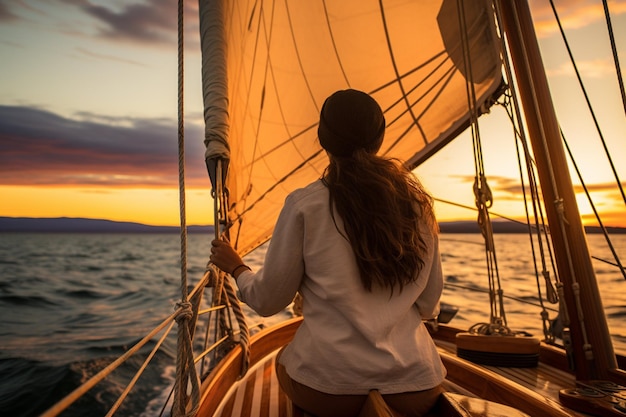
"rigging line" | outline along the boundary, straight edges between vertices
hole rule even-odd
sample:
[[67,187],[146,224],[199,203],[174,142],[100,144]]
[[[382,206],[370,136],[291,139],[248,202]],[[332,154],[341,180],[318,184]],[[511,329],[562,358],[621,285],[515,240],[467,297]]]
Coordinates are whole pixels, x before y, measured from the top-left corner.
[[[549,175],[550,183],[551,187],[555,194],[555,200],[560,202],[561,198],[558,192],[553,166],[551,160],[552,159],[547,146],[547,139],[543,121],[542,114],[538,111],[537,116],[539,122],[538,127],[542,148],[547,160],[547,171]],[[533,74],[530,68],[529,57],[525,45],[521,49],[523,62],[530,78],[531,83],[534,83]],[[520,26],[518,13],[516,8],[513,8],[513,14],[515,18],[516,25],[515,28],[519,35],[522,43],[524,43],[524,37]],[[538,105],[538,98],[535,92],[531,91],[531,96],[534,108],[540,108]],[[570,270],[573,269],[570,261]]]
[[[287,123],[283,109],[282,101],[280,99],[280,95],[278,91],[278,84],[274,72],[274,66],[270,64],[269,71],[273,82],[274,90],[278,108],[282,122],[282,125],[285,129],[288,139],[268,150],[268,151],[254,159],[254,163],[265,159],[271,152],[276,151],[283,146],[291,145],[302,159],[306,158],[306,155],[301,151],[299,147],[294,145],[294,140],[317,126],[319,122],[317,122],[293,135],[291,133],[289,129],[289,123]],[[268,166],[268,171],[272,173],[271,167]],[[314,104],[316,108],[317,110],[317,104]]]
[[[244,166],[252,166],[273,152],[293,142],[294,139],[306,133],[311,129],[316,127],[317,123],[310,126],[292,136],[287,130],[288,138],[283,142],[278,144],[264,153],[263,155],[253,156],[253,160]],[[313,94],[305,74],[298,50],[290,14],[288,8],[286,0],[285,2],[287,15],[289,20],[291,36],[302,74],[310,94],[313,98]],[[275,79],[273,69],[273,65],[270,64],[271,60],[268,53],[268,59],[266,62],[266,72],[269,65],[269,72],[271,73],[272,79]],[[269,36],[266,40],[266,45],[268,52],[271,43],[272,33]],[[281,117],[284,123],[284,115],[279,101],[279,106]],[[338,53],[335,46],[334,38],[331,30],[331,37],[336,54]],[[272,21],[274,17],[275,2],[272,2]],[[259,38],[260,28],[260,24],[257,33],[257,39]],[[257,142],[255,142],[255,149],[252,155],[256,155],[256,146]],[[317,103],[313,100],[315,107],[319,110]],[[257,136],[260,128],[257,125]],[[270,25],[270,30],[273,30],[273,25]],[[248,91],[252,90],[249,86]],[[286,126],[287,122],[282,124]],[[327,15],[327,23],[329,21]],[[329,24],[329,30],[330,32],[330,22]],[[255,50],[258,48],[255,45]],[[275,87],[278,84],[274,83]],[[266,79],[267,75],[263,78]],[[253,76],[249,79],[252,80]],[[256,51],[254,55],[256,57]]]
[[[187,416],[186,406],[190,405],[192,415],[200,406],[199,379],[193,363],[193,349],[190,331],[190,325],[196,324],[192,322],[193,315],[192,306],[188,299],[187,278],[187,236],[185,199],[184,140],[184,17],[183,13],[184,7],[184,0],[178,0],[178,121],[179,198],[180,203],[181,277],[180,287],[181,293],[181,300],[178,304],[180,312],[176,316],[176,321],[178,325],[178,337],[176,361],[176,391],[171,413],[175,416]],[[191,385],[191,394],[187,394],[188,385]],[[191,404],[186,403],[191,399]]]
[[204,350],[194,359],[195,364],[201,360],[204,361],[204,360],[208,355],[208,354],[213,352],[217,350],[220,346],[229,340],[229,336],[225,335],[219,339],[214,342],[211,346],[205,345],[205,346]]
[[[547,140],[541,113],[537,113],[537,118],[539,119],[538,128],[544,153],[547,160],[547,170],[556,203],[557,202],[562,200],[558,192],[554,170],[551,160],[551,156],[547,146]],[[571,260],[571,255],[569,246],[565,244],[569,269],[575,281],[576,280]],[[529,62],[528,55],[525,48],[521,48],[524,64],[526,65],[528,74],[532,78],[532,72],[529,68]],[[521,29],[519,23],[519,19],[517,9],[513,8],[513,13],[517,22],[516,29],[520,34],[520,39],[523,43],[524,38],[521,34]],[[539,108],[537,95],[532,92],[531,96],[533,104],[536,108]],[[565,220],[561,215],[558,222],[561,230],[565,231]]]
[[335,57],[340,68],[343,77],[348,87],[351,86],[350,82],[343,66],[343,64],[338,51],[329,17],[326,2],[327,1],[323,0],[322,3],[323,7],[329,34],[334,52],[335,52]]
[[[516,88],[513,82],[514,78],[507,46],[504,35],[500,32],[501,49],[503,58],[503,64],[507,80],[511,82],[509,89],[510,93],[510,102],[502,104],[506,110],[515,132],[516,141],[522,145],[524,158],[529,182],[532,206],[535,223],[536,238],[539,248],[539,253],[542,265],[542,271],[548,301],[553,304],[559,302],[558,294],[549,275],[545,257],[544,242],[548,252],[553,275],[557,283],[561,280],[555,267],[552,249],[545,225],[542,207],[540,201],[534,162],[529,148],[522,118],[522,113]],[[544,337],[549,341],[555,341],[555,336],[549,321],[549,316],[544,305],[539,282],[535,249],[528,209],[527,194],[523,187],[524,204],[528,226],[529,240],[531,245],[539,298],[543,309],[541,314]],[[497,27],[502,29],[500,3],[495,2]],[[519,156],[519,145],[515,147]]]
[[155,345],[139,369],[135,374],[131,380],[123,391],[118,398],[105,417],[109,417],[114,415],[127,397],[131,390],[132,390],[150,362],[165,340],[174,325],[174,321],[172,321],[167,329],[160,338]]
[[46,411],[39,417],[53,417],[58,415],[76,401],[97,384],[103,380],[121,365],[124,363],[142,347],[169,324],[171,324],[176,316],[180,312],[181,308],[172,313],[159,324],[149,333],[129,349],[103,369],[93,376],[87,381],[78,387]]
[[468,37],[468,31],[463,0],[457,0],[457,12],[459,23],[459,32],[461,36],[461,40],[462,44],[461,49],[463,53],[463,61],[464,69],[467,75],[465,78],[466,95],[469,113],[470,113],[470,125],[476,153],[474,154],[475,158],[479,155],[479,159],[475,159],[476,167],[480,167],[480,173],[484,174],[484,168],[482,164],[482,150],[480,146],[480,136],[477,124],[476,96],[473,81],[473,77],[470,52],[470,47]]
[[[215,189],[213,194],[214,230],[214,239],[219,239],[221,234],[219,224],[226,224],[227,220],[227,208],[224,207],[224,200],[220,197],[224,194],[223,185],[222,160],[218,158],[216,169],[216,180]],[[223,285],[223,275],[215,274],[215,270],[210,268],[210,264],[207,264],[205,274],[207,277],[211,276],[212,280],[211,284],[213,288],[213,294],[211,302],[212,308],[225,307],[220,301],[221,289]],[[205,333],[204,348],[206,349],[210,339],[211,321],[212,309],[207,316],[207,324]],[[224,316],[223,311],[217,310],[215,316],[215,322],[213,338],[217,341],[220,318]],[[203,357],[200,369],[200,375],[204,375],[204,370],[206,363]],[[213,357],[215,361],[218,353],[214,352]]]
[[[319,150],[308,157],[300,164],[291,171],[281,178],[274,184],[266,190],[249,206],[243,209],[236,217],[232,219],[233,223],[243,218],[245,214],[249,211],[261,200],[278,186],[289,178],[289,177],[297,172],[321,153],[321,150]],[[288,144],[293,139],[305,133],[309,130],[317,126],[317,123],[308,127],[291,138],[273,148],[264,154],[265,157],[271,152],[278,150],[279,148]],[[442,87],[438,93],[437,97],[442,93],[445,87],[450,81],[453,74],[453,69],[448,71],[450,74]],[[411,127],[409,127],[395,142],[391,144],[390,149],[392,148],[410,131]],[[257,162],[262,158],[259,156],[250,164]]]
[[[546,160],[546,169],[550,182],[549,186],[554,195],[554,200],[553,202],[559,230],[564,238],[568,237],[566,225],[568,221],[565,216],[563,199],[559,193],[551,155],[548,143],[548,139],[544,124],[544,118],[541,112],[536,112],[537,124],[539,136],[539,144],[542,148],[543,154]],[[580,295],[578,291],[579,285],[574,267],[572,250],[567,239],[562,239],[565,259],[567,262],[567,271],[570,276],[570,286],[574,296],[574,301],[578,316],[578,327],[581,333],[584,350],[587,359],[591,359],[593,354],[587,333],[585,321],[580,300]],[[517,7],[512,7],[512,13],[513,19],[518,37],[521,44],[522,63],[525,67],[530,83],[534,85],[536,76],[531,69],[528,50],[522,31],[521,25],[521,21]],[[566,304],[561,303],[563,321],[566,327],[569,327],[569,315]],[[535,108],[539,109],[539,98],[534,90],[529,90],[530,97]],[[560,300],[564,300],[564,287],[561,282],[558,286]],[[567,347],[568,355],[571,347]]]
[[[273,22],[275,14],[275,6],[272,9],[272,20],[270,38],[267,43],[268,53],[268,58],[266,72],[263,80],[267,80],[267,72],[269,72],[273,82],[275,94],[280,115],[283,122],[282,124],[287,132],[288,140],[278,145],[255,160],[256,162],[267,155],[274,150],[282,146],[293,142],[293,139],[308,131],[311,127],[297,133],[296,135],[292,136],[288,128],[288,124],[285,118],[282,105],[280,100],[280,96],[278,92],[278,84],[274,72],[274,67],[269,53],[270,47],[273,37]],[[285,0],[286,11],[289,22],[290,30],[292,37],[295,52],[298,58],[298,62],[304,79],[309,88],[308,80],[306,78],[304,70],[298,50],[288,6],[287,0]],[[303,158],[304,156],[297,147],[295,147],[296,150]],[[313,98],[312,90],[308,88],[311,96]],[[314,102],[315,106],[317,110],[317,104]],[[256,130],[258,135],[260,130]],[[276,4],[274,1],[273,6]]]
[[322,154],[323,150],[321,148],[303,161],[297,166],[288,173],[281,178],[264,192],[249,206],[240,212],[233,220],[233,224],[238,220],[243,218],[246,213],[254,208],[254,206],[258,203],[276,188],[288,179],[292,175],[301,169],[312,160]]
[[476,97],[474,85],[467,24],[463,0],[456,0],[457,12],[462,45],[463,63],[466,74],[466,80],[465,84],[468,109],[470,114],[470,123],[473,145],[476,174],[474,186],[474,191],[476,198],[476,204],[479,209],[479,216],[478,220],[485,242],[485,253],[490,291],[490,307],[491,311],[490,322],[502,324],[506,327],[506,316],[503,303],[502,290],[498,268],[493,232],[488,210],[492,202],[492,196],[486,181],[480,134],[477,118]]
[[607,0],[603,0],[603,3],[608,32],[610,40],[616,72],[618,82],[621,94],[621,97],[625,113],[626,115],[626,93],[623,80],[615,41],[614,34],[611,22],[610,14]]
[[[555,263],[552,244],[549,235],[549,227],[546,226],[546,221],[544,215],[544,209],[541,203],[539,187],[534,161],[531,156],[527,141],[526,136],[519,136],[525,140],[521,141],[526,153],[525,156],[527,163],[527,170],[529,177],[529,183],[533,206],[533,211],[535,218],[535,230],[537,233],[537,239],[540,245],[540,251],[542,258],[542,263],[545,261],[544,241],[549,255],[551,271],[557,282],[560,282],[560,277],[556,268]],[[553,287],[552,283],[548,276],[543,276],[546,280],[546,286]],[[548,269],[544,263],[543,268],[544,274],[549,274]],[[558,298],[555,293],[553,296],[554,302],[558,302]]]
[[184,144],[184,77],[183,38],[182,0],[179,0],[179,12],[178,27],[179,31],[178,46],[178,144],[178,157],[179,179],[179,190],[181,242],[181,250],[180,254],[181,260],[181,302],[187,302],[187,276],[186,272],[187,268],[186,261],[186,218],[185,195],[185,174],[184,167],[185,163]]
[[253,5],[250,13],[250,17],[248,21],[248,26],[247,24],[248,31],[251,31],[254,18],[253,20],[253,18],[256,12],[257,7],[258,3],[258,0],[256,0]]
[[[388,127],[394,124],[411,109],[431,92],[447,77],[442,86],[435,96],[418,117],[419,120],[429,108],[435,103],[437,98],[442,94],[454,74],[454,68],[452,65],[439,79],[434,81],[431,86],[421,96],[416,99],[415,103],[408,108],[401,111],[398,116],[386,123]],[[400,78],[402,79],[433,62],[439,57],[443,56],[444,59],[435,66],[429,73],[407,92],[410,94],[414,92],[422,85],[438,72],[439,69],[443,67],[445,63],[450,61],[450,57],[445,55],[443,52],[437,54],[425,62],[419,65]],[[420,133],[425,145],[429,144],[425,134],[420,124],[416,122],[408,127],[385,151],[385,155],[398,144],[397,143],[405,137],[411,129],[412,126],[416,126]],[[384,110],[385,114],[404,100],[406,101],[406,94],[390,104],[388,108]],[[390,81],[371,91],[370,95],[380,91],[384,88],[394,85],[397,81]]]
[[623,188],[609,150],[594,111],[574,58],[559,17],[555,6],[553,0],[549,0],[557,23],[567,51],[569,55],[571,62],[579,83],[581,90],[584,96],[591,116],[593,120],[606,155],[624,202],[626,205],[626,194]]
[[[514,130],[514,136],[516,140],[516,149],[518,156],[518,163],[521,159],[519,148],[521,143],[529,182],[529,195],[530,193],[535,223],[535,228],[542,267],[542,272],[545,282],[548,301],[552,303],[558,302],[558,298],[551,281],[545,258],[544,239],[551,262],[552,272],[556,279],[559,279],[555,269],[552,255],[552,251],[547,234],[542,209],[540,204],[539,191],[532,157],[528,145],[523,125],[518,125],[521,121],[515,89],[511,86],[510,91],[510,102],[500,103],[506,110]],[[524,205],[528,228],[529,239],[533,253],[533,261],[536,269],[537,267],[535,255],[534,242],[532,238],[533,229],[531,228],[530,215],[528,209],[527,193],[522,174],[523,171],[520,163],[519,167],[522,184],[522,194],[524,198]],[[505,59],[505,70],[509,79],[511,76],[511,71],[508,63],[508,59]],[[503,47],[503,53],[506,57],[506,49]]]
[[[442,65],[445,61],[449,58],[444,50],[423,62],[417,66],[409,70],[400,76],[401,81],[402,80],[420,70],[432,63],[437,59],[443,56],[444,60],[438,66]],[[395,84],[398,80],[393,79],[377,87],[370,91],[370,94],[374,94],[378,92]],[[432,71],[427,75],[426,79],[430,77],[436,71]]]
[[[317,122],[309,126],[290,136],[282,142],[269,149],[261,155],[257,156],[250,162],[244,165],[244,168],[257,163],[262,159],[270,154],[279,150],[283,147],[288,145],[295,139],[305,134],[312,129],[316,128],[319,122]],[[431,63],[436,59],[444,55],[444,53],[442,52],[437,54],[425,62],[412,69],[400,78],[404,78],[426,66],[427,64]],[[396,80],[392,80],[381,85],[370,91],[369,94],[374,94],[395,84]],[[436,67],[428,76],[429,77],[437,71],[449,58],[447,58],[440,62]],[[389,107],[385,112],[389,111],[389,109],[402,100],[402,98],[400,98]],[[442,80],[445,76],[445,73],[442,78]]]
[[[552,273],[556,280],[559,281],[559,277],[556,271],[552,254],[552,249],[549,238],[547,234],[547,229],[543,215],[543,210],[540,203],[539,190],[536,175],[529,153],[524,153],[529,182],[529,191],[531,198],[534,220],[535,218],[535,230],[537,234],[537,240],[542,268],[542,276],[544,277],[548,301],[552,303],[558,302],[558,298],[552,282],[549,275],[550,273],[545,257],[544,243],[547,249]],[[525,152],[529,151],[525,138],[520,137],[519,140],[521,142]],[[528,216],[527,203],[524,204]],[[524,198],[526,202],[526,193],[524,189]],[[533,230],[528,230],[531,235]]]
[[[213,288],[211,305],[217,307],[223,307],[215,312],[215,316],[212,322],[212,311],[210,311],[207,317],[207,323],[205,347],[208,345],[211,328],[213,331],[212,340],[216,341],[221,337],[226,337],[232,341],[232,319],[228,307],[227,302],[223,301],[224,292],[223,290],[225,274],[221,273],[217,273],[216,269],[212,267],[212,263],[207,263],[205,274],[209,278],[210,284]],[[213,351],[212,359],[208,359],[210,364],[218,361],[218,350]],[[204,359],[201,369],[201,375],[204,375]],[[213,327],[210,326],[213,321]]]
[[257,156],[250,162],[244,165],[243,168],[248,167],[257,163],[271,154],[278,151],[285,146],[289,145],[291,143],[296,139],[310,131],[318,126],[318,122],[317,122],[303,129],[292,136],[290,136],[280,143],[269,149],[265,152]]
[[319,112],[319,108],[312,90],[307,76],[306,75],[296,40],[295,33],[290,11],[289,12],[288,0],[285,0],[285,9],[287,16],[289,24],[289,29],[294,47],[294,52],[295,52],[298,64],[303,77],[303,81],[304,81],[310,97],[318,112]]
[[[267,80],[268,69],[270,66],[271,56],[269,52],[272,41],[273,31],[274,26],[273,24],[276,1],[272,1],[271,18],[269,29],[269,35],[263,17],[264,15],[264,7],[262,3],[259,12],[259,22],[255,38],[254,57],[247,90],[246,103],[245,109],[249,109],[249,105],[250,93],[255,70],[257,53],[261,37],[261,28],[265,34],[265,45],[267,53],[267,58],[265,62],[263,80]],[[258,112],[258,120],[256,128],[254,144],[252,151],[253,159],[257,152],[259,139],[260,127],[264,105],[265,95],[265,81],[261,93],[261,100]],[[250,184],[254,169],[255,164],[249,164],[250,168],[248,175],[248,184]],[[244,207],[247,203],[247,198],[242,198]],[[235,244],[237,243],[239,235],[236,238]]]
[[[407,75],[400,77],[403,79],[412,73],[425,67],[429,63],[435,62],[436,57],[442,56],[443,58],[439,63],[434,66],[426,76],[422,78],[418,78],[419,82],[412,87],[408,92],[409,94],[415,92],[417,89],[428,81],[430,81],[432,85],[426,92],[430,91],[444,79],[450,72],[454,70],[454,66],[452,64],[450,69],[448,69],[439,79],[432,81],[431,79],[445,64],[450,62],[450,57],[440,53],[427,61],[427,63],[423,63],[407,73]],[[396,81],[392,80],[369,92],[370,94],[374,94],[393,85],[395,85]],[[385,111],[386,112],[397,105],[399,105],[403,100],[402,96],[391,103]],[[418,98],[415,103],[421,101],[426,94],[423,94],[422,97]],[[409,110],[404,110],[401,114],[405,114]]]
[[[478,211],[478,209],[474,206],[465,205],[461,203],[457,203],[452,201],[439,198],[433,197],[433,200],[443,203],[474,211]],[[523,222],[492,211],[489,213],[493,216],[496,216],[510,221],[522,225],[529,225]]]
[[419,125],[408,100],[404,86],[402,82],[396,60],[392,49],[390,37],[383,4],[383,0],[379,0],[380,13],[384,29],[388,50],[390,57],[392,66],[396,77],[395,77],[398,87],[401,91],[403,97],[409,111],[409,113],[413,119],[415,125],[419,127]]
[[[530,215],[528,207],[529,203],[527,198],[526,185],[524,180],[522,162],[522,155],[520,152],[520,146],[521,138],[518,137],[516,128],[514,125],[514,134],[515,146],[517,155],[518,167],[524,204],[524,209],[527,223],[529,224],[528,229],[529,239],[535,272],[538,295],[543,308],[543,299],[540,282],[539,281],[539,271],[537,264],[536,251],[534,245],[534,241],[532,237],[533,230],[530,226]],[[532,180],[529,174],[529,186],[531,190],[531,200],[533,203],[533,208],[535,211],[535,197],[532,193]],[[542,244],[541,238],[539,241],[539,253],[543,255]],[[529,169],[529,165],[526,153],[524,159],[526,168]],[[541,255],[541,259],[544,272],[545,270],[545,259]],[[536,210],[534,213],[536,220]],[[523,147],[523,148],[525,152],[525,147]]]
[[441,233],[439,236],[439,240],[441,241],[450,242],[455,242],[459,243],[475,245],[482,246],[483,244],[482,242],[478,242],[469,240],[461,239],[454,239],[442,237]]
[[[550,259],[551,268],[556,281],[560,283],[560,278],[555,266],[553,252],[548,233],[542,207],[540,203],[539,190],[537,184],[536,172],[534,168],[535,162],[530,151],[522,117],[522,112],[517,91],[515,88],[513,73],[509,56],[507,43],[502,33],[500,33],[501,49],[503,56],[503,62],[507,80],[511,81],[509,89],[511,93],[512,106],[510,114],[507,107],[505,107],[513,126],[517,126],[519,139],[523,138],[522,144],[527,164],[527,171],[529,174],[529,183],[531,187],[531,195],[535,196],[533,203],[533,210],[535,218],[535,227],[537,231],[537,237],[539,243],[543,242],[542,235],[543,234]],[[496,10],[497,27],[502,28],[500,2],[494,2]],[[544,253],[542,249],[542,258]],[[550,280],[550,286],[552,285]]]
[[[450,62],[451,58],[448,56],[444,56],[444,59],[440,62],[422,79],[417,79],[420,81],[412,87],[408,92],[409,94],[414,92],[421,86],[431,79],[445,64]],[[436,85],[440,84],[442,80],[456,69],[451,65],[450,69],[446,70],[444,74],[437,80],[431,82],[432,86],[428,88],[424,94],[415,101],[415,105],[424,98],[428,92],[432,91]],[[399,98],[389,105],[389,107],[384,111],[386,112],[402,102],[402,98]],[[383,85],[385,88],[395,84],[395,81],[391,81]],[[370,92],[371,95],[382,90],[384,87],[380,87]],[[416,68],[421,68],[425,66],[423,63]],[[401,115],[405,114],[408,110],[404,110]],[[430,62],[435,61],[432,58]]]
[[[488,294],[489,290],[487,289],[473,286],[469,286],[452,283],[446,282],[444,284],[444,288],[451,287],[465,290],[470,291],[483,293]],[[509,299],[537,307],[542,307],[542,305],[536,303],[531,301],[525,300],[525,299],[509,295],[503,295],[503,297]],[[553,312],[558,312],[558,309],[553,308],[549,307],[545,308]]]
[[[482,150],[480,146],[480,137],[477,125],[477,117],[475,93],[473,82],[472,70],[467,29],[467,24],[465,19],[464,0],[457,0],[457,16],[459,23],[459,32],[461,36],[461,49],[463,53],[463,64],[466,74],[465,81],[467,103],[470,116],[470,125],[474,148],[475,167],[479,170],[480,174],[484,174],[484,168],[482,162]],[[477,172],[476,177],[480,176]]]
[[[403,140],[406,135],[415,127],[421,132],[421,136],[427,146],[430,143],[425,139],[425,135],[419,123],[414,118],[414,123],[410,124],[389,146],[386,150],[385,155],[389,152]],[[419,116],[420,119],[425,113],[436,101],[443,93],[455,74],[455,70],[452,66],[443,76],[447,76],[441,87]],[[394,119],[391,124],[398,121],[402,115],[407,113],[408,110],[404,110],[403,113]],[[435,85],[433,85],[424,95],[434,89]],[[443,77],[438,82],[444,79]]]
[[[545,339],[551,342],[555,341],[555,335],[551,328],[549,320],[549,314],[545,306],[540,279],[537,256],[537,251],[535,248],[535,240],[533,237],[533,231],[530,225],[530,215],[526,189],[523,173],[522,154],[524,158],[525,165],[529,179],[530,194],[535,222],[538,222],[537,209],[537,204],[538,196],[534,187],[534,174],[527,150],[526,138],[519,136],[516,127],[513,123],[515,146],[517,155],[519,172],[522,185],[522,193],[524,200],[524,209],[528,225],[528,236],[532,255],[538,299],[542,309],[540,315],[542,323],[542,328]],[[537,241],[539,253],[539,258],[542,266],[541,275],[544,279],[544,283],[546,287],[546,297],[549,303],[555,304],[558,300],[557,293],[553,286],[546,266],[545,253],[543,247],[543,240],[540,230],[537,233]],[[520,151],[520,143],[522,144],[523,154]]]
[[599,214],[591,197],[588,189],[576,162],[573,157],[571,150],[565,137],[563,132],[561,130],[561,135],[563,139],[564,144],[574,168],[577,174],[587,198],[603,233],[606,241],[621,272],[626,280],[626,271],[621,263],[619,256],[616,251],[609,236],[608,232],[603,223]]
[[594,256],[591,257],[596,260],[604,263],[621,269],[622,271],[622,273],[626,273],[626,271],[624,271],[624,267],[619,265],[618,264],[602,258]]

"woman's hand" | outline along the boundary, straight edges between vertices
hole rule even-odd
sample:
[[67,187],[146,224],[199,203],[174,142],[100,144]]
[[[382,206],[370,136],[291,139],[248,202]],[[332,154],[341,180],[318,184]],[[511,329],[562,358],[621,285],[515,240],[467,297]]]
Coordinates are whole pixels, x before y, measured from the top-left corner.
[[232,274],[237,271],[237,275],[242,272],[247,268],[240,268],[236,271],[234,271],[238,266],[245,265],[242,259],[239,255],[232,247],[229,241],[225,237],[222,239],[216,239],[212,241],[210,260],[213,264],[223,271],[232,275],[236,278],[238,278]]

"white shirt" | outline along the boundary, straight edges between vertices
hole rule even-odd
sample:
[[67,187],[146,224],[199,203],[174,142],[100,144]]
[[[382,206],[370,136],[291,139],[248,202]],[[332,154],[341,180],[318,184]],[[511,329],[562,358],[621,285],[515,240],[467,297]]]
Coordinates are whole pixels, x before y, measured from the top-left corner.
[[[291,303],[298,290],[303,298],[303,322],[292,341],[281,355],[280,360],[292,379],[319,391],[335,394],[366,394],[372,389],[378,389],[383,394],[417,391],[433,388],[442,382],[446,373],[435,346],[421,319],[434,318],[438,313],[443,281],[437,236],[424,227],[423,232],[428,248],[425,264],[415,282],[405,286],[401,292],[396,288],[392,296],[389,289],[368,291],[363,288],[353,251],[348,241],[338,232],[329,210],[329,192],[320,180],[291,193],[287,198],[276,225],[266,256],[263,268],[256,272],[246,271],[240,274],[237,280],[242,300],[261,315],[268,316],[279,312]],[[343,234],[343,223],[336,213],[335,219]]]

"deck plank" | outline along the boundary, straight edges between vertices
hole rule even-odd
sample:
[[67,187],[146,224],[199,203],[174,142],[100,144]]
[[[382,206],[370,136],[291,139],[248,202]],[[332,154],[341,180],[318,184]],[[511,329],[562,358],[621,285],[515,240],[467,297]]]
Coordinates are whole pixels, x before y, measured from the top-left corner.
[[273,370],[273,360],[268,360],[265,364],[263,370],[262,377],[263,381],[267,381],[267,383],[262,383],[261,399],[260,406],[260,417],[270,417],[272,388],[272,381],[271,381]]
[[[243,378],[236,381],[223,398],[216,410],[215,417],[308,417],[305,413],[293,406],[290,400],[280,388],[274,368],[278,348],[262,358],[258,359]],[[552,403],[555,408],[562,410],[553,415],[563,415],[564,409],[558,403],[558,393],[560,389],[573,387],[575,383],[573,375],[558,369],[540,364],[535,368],[482,367],[489,372],[497,374],[511,382],[522,386],[531,392],[535,402]],[[448,391],[468,396],[481,397],[485,394],[479,384],[469,384],[465,389],[451,380],[446,380],[445,387]],[[457,351],[454,343],[437,341],[437,347],[442,355],[455,356]],[[502,393],[492,387],[487,394],[498,397]],[[492,401],[506,403],[511,399],[493,397]],[[568,415],[583,415],[578,413],[572,413]]]

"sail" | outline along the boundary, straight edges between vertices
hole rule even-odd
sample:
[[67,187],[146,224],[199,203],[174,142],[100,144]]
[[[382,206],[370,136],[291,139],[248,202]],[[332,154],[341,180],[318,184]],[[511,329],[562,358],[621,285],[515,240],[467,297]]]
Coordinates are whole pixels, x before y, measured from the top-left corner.
[[[226,183],[230,198],[229,215],[231,240],[240,253],[247,253],[270,238],[278,215],[288,193],[319,178],[327,165],[327,157],[317,141],[317,127],[321,105],[330,94],[339,89],[354,88],[371,94],[380,104],[385,114],[387,128],[380,154],[399,159],[414,168],[466,128],[471,120],[470,99],[474,98],[475,108],[487,108],[501,87],[500,41],[496,33],[491,1],[423,0],[287,0],[276,2],[253,0],[200,0],[207,158],[230,158]],[[464,4],[460,13],[456,3]]]

